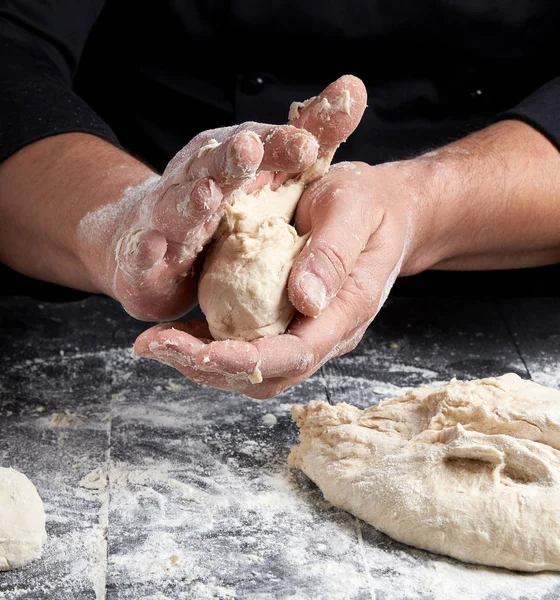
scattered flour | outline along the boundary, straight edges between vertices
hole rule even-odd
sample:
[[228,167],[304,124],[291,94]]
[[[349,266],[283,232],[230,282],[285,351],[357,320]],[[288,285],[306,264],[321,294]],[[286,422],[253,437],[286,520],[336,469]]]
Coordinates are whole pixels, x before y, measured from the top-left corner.
[[64,412],[55,412],[50,416],[49,421],[52,425],[62,427],[75,426],[82,422],[82,418],[78,415],[68,410]]
[[[301,387],[299,397],[290,390],[279,399],[261,403],[172,381],[164,366],[130,359],[127,348],[82,352],[67,348],[63,357],[56,352],[50,359],[23,359],[8,366],[19,377],[28,377],[34,398],[17,427],[31,427],[29,457],[49,435],[44,497],[50,535],[38,568],[13,572],[0,580],[0,600],[78,595],[79,590],[104,600],[107,583],[115,589],[135,588],[143,600],[221,599],[266,600],[538,600],[560,598],[558,575],[524,575],[467,565],[398,544],[348,514],[333,508],[304,476],[287,468],[284,460],[296,437],[295,427],[289,426],[291,401],[323,389],[320,381],[326,380],[338,401],[338,390],[360,390],[364,402],[398,394],[404,388],[445,379],[448,374],[395,361],[382,352],[338,360]],[[83,368],[96,369],[95,378],[107,377],[98,394],[89,396],[71,381]],[[535,381],[560,388],[560,364],[540,363],[530,367]],[[0,404],[2,418],[14,410],[8,392]],[[51,374],[53,367],[64,373],[64,395]],[[63,421],[72,414],[81,417],[70,426]],[[94,450],[106,440],[107,452]],[[64,423],[49,421],[56,413]],[[357,365],[353,375],[347,367]],[[401,354],[387,348],[397,358]]]
[[277,419],[275,415],[271,413],[266,413],[261,419],[262,423],[266,425],[271,427],[277,424]]

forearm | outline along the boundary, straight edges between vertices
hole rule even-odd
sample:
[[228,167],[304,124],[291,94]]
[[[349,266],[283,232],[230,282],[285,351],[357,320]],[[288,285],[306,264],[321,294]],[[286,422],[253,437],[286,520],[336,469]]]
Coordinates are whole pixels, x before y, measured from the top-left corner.
[[80,133],[71,133],[47,138],[23,148],[0,165],[0,260],[16,270],[33,277],[88,291],[112,293],[93,266],[106,258],[100,255],[107,251],[107,242],[111,237],[111,222],[101,230],[92,232],[92,239],[86,240],[78,225],[85,215],[105,205],[116,203],[122,196],[125,189],[138,184],[154,174],[152,170],[123,151],[97,137]]
[[419,209],[428,206],[421,236],[420,251],[412,253],[405,269],[405,275],[428,268],[466,270],[516,268],[560,263],[560,153],[546,138],[531,127],[519,121],[504,121],[413,161],[417,187],[425,198]]

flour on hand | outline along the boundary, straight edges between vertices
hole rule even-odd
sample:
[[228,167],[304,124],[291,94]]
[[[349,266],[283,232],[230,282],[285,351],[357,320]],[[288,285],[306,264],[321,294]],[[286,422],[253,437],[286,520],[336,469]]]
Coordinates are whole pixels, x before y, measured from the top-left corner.
[[42,501],[33,483],[23,474],[10,468],[0,468],[0,571],[5,571],[22,567],[40,556],[42,547],[46,539],[45,520],[45,515]]
[[452,381],[444,385],[414,389],[402,397],[388,399],[364,410],[345,404],[332,405],[317,401],[293,407],[293,416],[300,428],[300,444],[292,449],[289,459],[290,464],[300,469],[317,484],[328,501],[362,519],[398,541],[465,561],[525,571],[560,570],[560,391],[523,380],[513,373],[500,377],[471,381]]
[[[208,322],[210,331],[215,340],[235,339],[247,341],[283,333],[296,312],[288,298],[287,283],[292,266],[307,241],[308,236],[299,236],[294,227],[290,224],[305,187],[322,176],[328,171],[337,146],[324,148],[313,166],[273,190],[268,184],[256,193],[248,194],[239,189],[230,194],[230,201],[202,270],[198,292],[200,306]],[[309,117],[321,115],[327,122],[335,113],[350,115],[353,100],[349,89],[343,89],[331,103],[326,97],[313,98],[303,103],[293,103],[290,112],[290,121],[299,118],[301,109],[306,109]]]

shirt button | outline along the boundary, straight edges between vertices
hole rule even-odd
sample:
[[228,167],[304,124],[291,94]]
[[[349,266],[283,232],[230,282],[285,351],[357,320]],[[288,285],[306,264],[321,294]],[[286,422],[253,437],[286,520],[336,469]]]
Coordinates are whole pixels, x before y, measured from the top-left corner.
[[242,92],[248,94],[258,94],[264,89],[266,85],[274,81],[274,77],[269,74],[263,73],[249,73],[239,77],[239,87]]

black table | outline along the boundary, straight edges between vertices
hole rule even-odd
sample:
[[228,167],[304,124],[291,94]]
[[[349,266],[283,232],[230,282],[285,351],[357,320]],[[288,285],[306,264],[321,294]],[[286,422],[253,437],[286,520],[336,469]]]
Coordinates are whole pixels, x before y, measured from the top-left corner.
[[131,343],[146,326],[126,316],[116,303],[99,297],[68,304],[43,304],[27,299],[0,299],[1,340],[0,401],[0,466],[11,466],[27,474],[37,486],[46,506],[48,539],[42,558],[25,568],[0,575],[0,599],[141,599],[358,600],[445,599],[560,598],[560,574],[527,575],[467,565],[399,544],[351,516],[330,506],[305,476],[286,467],[286,456],[298,437],[290,413],[291,403],[318,399],[366,406],[409,387],[457,378],[474,378],[513,372],[545,384],[560,386],[560,307],[557,299],[477,300],[391,299],[356,350],[327,364],[313,378],[273,400],[259,401],[192,385],[175,372],[155,362],[130,358]]

